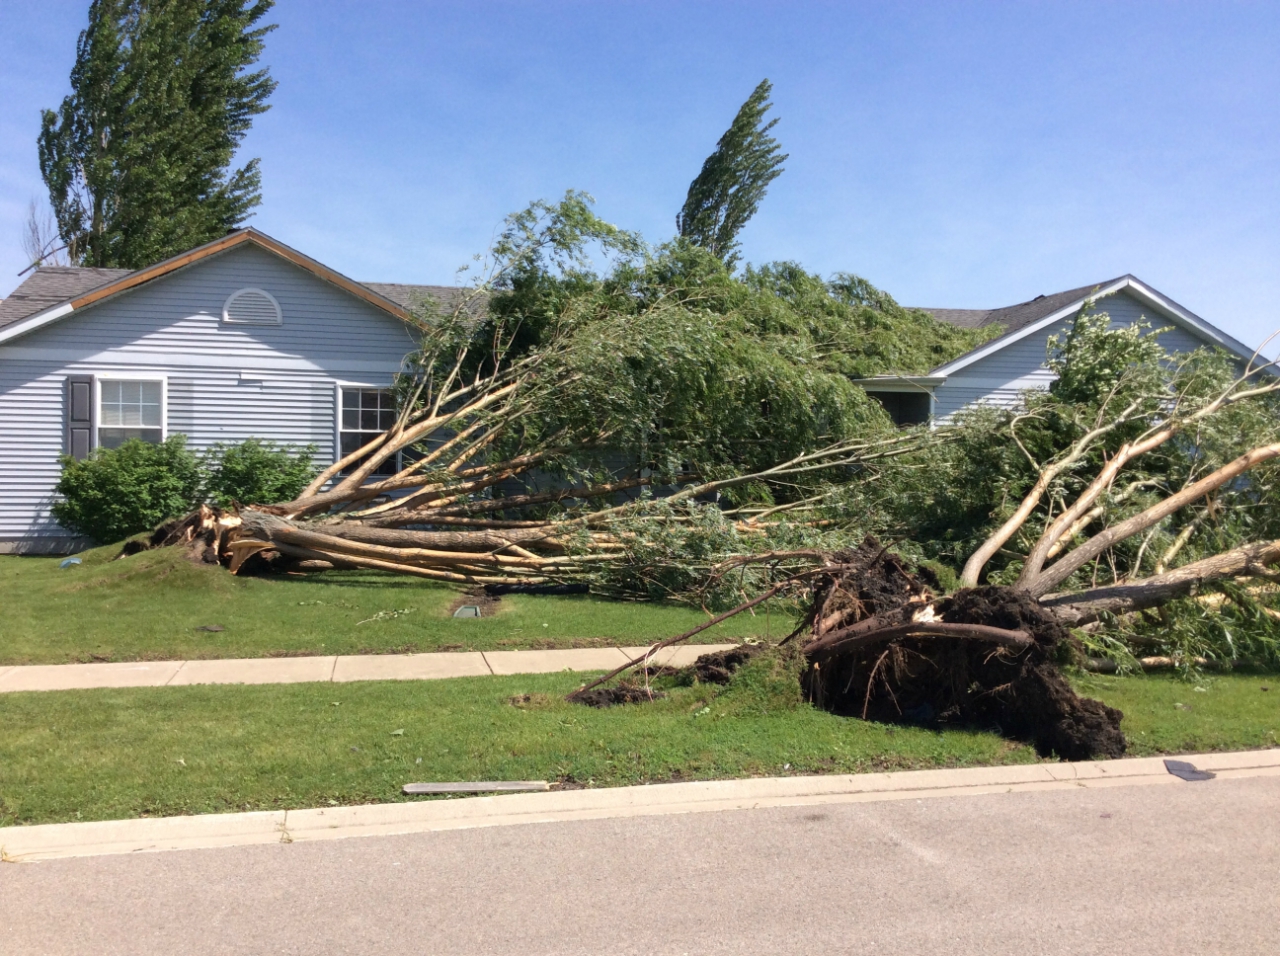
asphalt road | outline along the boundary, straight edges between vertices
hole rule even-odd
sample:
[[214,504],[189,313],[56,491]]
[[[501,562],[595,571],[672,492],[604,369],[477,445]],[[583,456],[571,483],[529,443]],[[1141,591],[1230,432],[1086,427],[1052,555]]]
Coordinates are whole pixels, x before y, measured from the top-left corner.
[[18,954],[361,954],[846,954],[1149,954],[1269,954],[1280,953],[1280,777],[930,799],[528,825],[327,842],[87,858],[0,866],[0,953]]

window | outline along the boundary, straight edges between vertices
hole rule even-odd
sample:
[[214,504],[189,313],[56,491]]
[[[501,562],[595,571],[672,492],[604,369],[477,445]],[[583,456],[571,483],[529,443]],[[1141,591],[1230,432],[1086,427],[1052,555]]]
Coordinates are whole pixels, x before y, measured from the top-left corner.
[[134,381],[102,380],[99,384],[98,447],[115,448],[132,438],[152,443],[163,441],[163,383],[158,381]]
[[247,288],[233,293],[225,302],[222,316],[223,322],[233,324],[264,325],[282,325],[282,316],[280,307],[276,299],[269,293],[261,289]]
[[[340,448],[339,458],[343,458],[356,451],[395,424],[397,411],[395,399],[391,389],[343,387],[341,391]],[[392,456],[379,465],[372,475],[382,477],[393,475],[398,471],[397,456]],[[366,459],[362,458],[347,468],[344,473],[354,471]]]
[[904,392],[872,391],[868,390],[867,394],[881,403],[893,422],[900,427],[928,423],[931,412],[930,394],[921,391]]

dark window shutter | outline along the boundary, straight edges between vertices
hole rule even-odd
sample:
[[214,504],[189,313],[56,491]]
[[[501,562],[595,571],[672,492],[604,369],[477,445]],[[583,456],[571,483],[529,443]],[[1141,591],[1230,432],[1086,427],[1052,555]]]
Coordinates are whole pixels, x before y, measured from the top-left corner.
[[93,376],[69,376],[66,380],[65,412],[66,416],[66,453],[78,460],[87,458],[94,446],[94,439]]

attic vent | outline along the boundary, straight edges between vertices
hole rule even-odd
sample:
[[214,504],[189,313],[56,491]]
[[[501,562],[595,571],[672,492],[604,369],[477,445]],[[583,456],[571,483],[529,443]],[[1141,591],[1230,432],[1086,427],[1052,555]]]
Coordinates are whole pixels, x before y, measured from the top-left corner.
[[223,321],[227,323],[259,325],[278,325],[282,323],[282,316],[279,304],[271,294],[263,290],[255,288],[246,288],[233,293],[225,302],[223,312]]

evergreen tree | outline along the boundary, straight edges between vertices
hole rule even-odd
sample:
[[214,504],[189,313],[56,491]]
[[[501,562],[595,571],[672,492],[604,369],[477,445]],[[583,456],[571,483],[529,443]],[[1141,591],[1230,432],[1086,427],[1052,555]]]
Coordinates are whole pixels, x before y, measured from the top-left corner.
[[72,91],[58,111],[44,110],[38,144],[40,165],[62,237],[73,261],[87,265],[139,268],[219,237],[239,226],[260,201],[260,172],[257,158],[232,172],[232,157],[276,85],[265,69],[247,72],[257,61],[272,25],[257,26],[275,0],[92,0],[87,28],[80,35],[71,81]]
[[782,173],[787,154],[780,154],[779,143],[768,133],[779,119],[763,120],[770,107],[771,83],[765,78],[739,110],[730,127],[718,141],[716,150],[706,159],[699,174],[690,185],[685,203],[676,220],[679,235],[712,252],[732,268],[738,258],[736,237],[746,223],[756,212],[769,184]]

